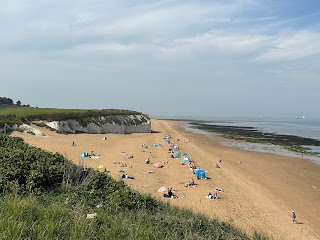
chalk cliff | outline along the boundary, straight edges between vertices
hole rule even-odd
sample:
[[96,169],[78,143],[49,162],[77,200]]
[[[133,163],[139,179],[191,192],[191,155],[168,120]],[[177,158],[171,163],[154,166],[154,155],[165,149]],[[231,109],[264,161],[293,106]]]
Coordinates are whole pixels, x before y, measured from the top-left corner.
[[94,117],[81,121],[72,119],[63,121],[52,121],[50,122],[42,121],[44,124],[60,132],[72,133],[76,133],[80,132],[87,133],[99,134],[110,133],[124,134],[133,133],[151,133],[151,122],[146,116],[142,115],[114,115],[112,116],[104,116]]

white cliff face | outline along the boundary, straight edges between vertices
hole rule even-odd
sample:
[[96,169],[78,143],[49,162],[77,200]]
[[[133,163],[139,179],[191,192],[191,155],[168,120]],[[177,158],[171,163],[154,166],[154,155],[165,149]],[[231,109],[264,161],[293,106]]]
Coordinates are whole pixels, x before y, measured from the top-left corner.
[[122,134],[135,133],[151,133],[151,121],[149,120],[146,122],[141,123],[141,121],[144,116],[138,115],[130,115],[128,116],[111,116],[115,120],[111,123],[105,121],[111,121],[105,117],[93,118],[84,126],[79,122],[75,120],[57,121],[48,122],[44,122],[46,125],[58,131],[69,133],[75,133],[80,132],[97,134],[112,133]]
[[[49,122],[41,121],[36,122],[41,122],[54,129],[58,131],[69,133],[75,133],[80,132],[97,134],[114,133],[119,134],[142,133],[151,133],[151,121],[142,115],[115,115],[111,116],[102,116],[94,118],[87,119],[87,123],[81,123],[76,120],[56,121]],[[46,135],[44,133],[26,124],[23,124],[19,126],[16,125],[11,128],[14,129],[20,129],[24,132],[32,132],[37,135],[44,136]],[[0,128],[0,133],[4,133],[4,128]]]
[[43,136],[47,136],[44,133],[39,130],[32,127],[26,124],[23,124],[15,128],[18,128],[22,130],[24,132],[32,132],[36,135]]

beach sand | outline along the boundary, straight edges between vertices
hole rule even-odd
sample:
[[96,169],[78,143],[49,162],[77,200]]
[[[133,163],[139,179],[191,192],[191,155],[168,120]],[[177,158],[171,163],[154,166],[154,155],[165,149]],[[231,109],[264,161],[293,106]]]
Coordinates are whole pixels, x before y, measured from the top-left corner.
[[[123,179],[127,184],[140,192],[149,194],[164,201],[168,201],[174,205],[190,209],[196,212],[200,212],[210,217],[216,217],[223,221],[229,222],[250,234],[255,231],[262,232],[276,239],[320,239],[320,166],[306,159],[282,156],[276,154],[252,152],[220,145],[219,142],[230,140],[188,132],[183,127],[184,122],[161,120],[152,120],[152,129],[155,133],[137,133],[128,135],[110,134],[72,134],[66,135],[60,134],[41,128],[35,127],[46,133],[45,137],[31,135],[26,133],[15,132],[11,135],[21,137],[29,144],[54,152],[59,152],[77,164],[83,164],[94,168],[103,164],[113,178],[120,179],[120,169],[135,177],[135,179]],[[187,153],[197,166],[206,171],[207,180],[198,180],[187,165],[182,165],[182,159],[171,159],[168,151],[169,145],[162,140],[165,134],[170,134],[173,141],[179,145],[181,153]],[[174,199],[163,198],[163,194],[156,191],[163,186],[173,187],[178,198]],[[204,197],[210,192],[214,194],[212,187],[221,187],[225,191],[217,194],[221,200],[209,200]],[[151,163],[164,162],[169,158],[169,164],[163,168],[156,168],[151,164],[144,164],[152,152]],[[79,156],[86,151],[101,155],[98,159],[83,158]],[[296,212],[298,224],[292,224],[291,210]],[[198,187],[187,187],[183,185],[193,179]],[[133,168],[123,168],[113,162],[118,162],[127,164]],[[133,155],[133,159],[126,159],[122,152]],[[150,146],[142,152],[141,143]],[[156,147],[152,145],[161,143],[163,147]],[[221,168],[214,167],[217,162]],[[77,146],[72,146],[73,140]],[[182,141],[176,142],[177,138]],[[107,136],[107,140],[102,139]]]

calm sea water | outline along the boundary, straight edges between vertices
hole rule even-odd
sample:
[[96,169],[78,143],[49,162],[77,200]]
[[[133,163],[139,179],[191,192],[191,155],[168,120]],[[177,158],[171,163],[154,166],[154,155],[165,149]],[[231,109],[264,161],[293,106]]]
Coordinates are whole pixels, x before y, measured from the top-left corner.
[[[302,137],[306,137],[320,140],[320,119],[315,119],[307,118],[303,119],[289,118],[258,118],[260,117],[252,118],[246,118],[242,117],[234,118],[224,118],[220,117],[214,118],[202,118],[190,117],[186,119],[193,120],[203,120],[208,121],[207,125],[208,124],[221,125],[232,126],[253,127],[262,132],[268,133],[272,133],[289,135],[293,135]],[[307,146],[312,149],[312,151],[320,153],[320,147],[318,146],[315,147],[311,146]],[[214,121],[214,123],[208,123],[210,121]]]
[[184,118],[178,117],[171,117],[171,119],[182,119],[195,120],[214,121],[216,125],[238,126],[249,127],[253,127],[263,132],[268,133],[274,133],[292,135],[311,138],[320,140],[320,119],[312,119],[304,118],[306,119],[286,118],[258,118],[260,117],[252,118],[247,118],[243,117],[233,118],[218,117],[214,118],[213,117],[199,118],[193,116]]
[[[279,134],[292,135],[303,137],[311,138],[320,140],[320,119],[284,119],[262,118],[252,119],[246,118],[248,119],[233,119],[221,121],[221,120],[216,123],[211,123],[218,125],[234,126],[249,127],[253,127],[262,132]],[[320,146],[304,146],[309,148],[313,152],[320,153]]]

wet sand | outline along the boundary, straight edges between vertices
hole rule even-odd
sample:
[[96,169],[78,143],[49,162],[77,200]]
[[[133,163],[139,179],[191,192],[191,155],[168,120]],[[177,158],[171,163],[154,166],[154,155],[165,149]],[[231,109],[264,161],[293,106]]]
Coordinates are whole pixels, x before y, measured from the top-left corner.
[[[94,168],[103,164],[113,178],[120,179],[120,169],[135,177],[135,179],[123,179],[129,186],[143,193],[147,193],[165,201],[169,201],[175,205],[191,209],[196,212],[201,212],[211,217],[216,217],[223,221],[227,221],[239,227],[250,234],[254,231],[259,231],[278,239],[320,239],[320,165],[305,159],[266,153],[252,152],[223,146],[219,142],[227,140],[217,137],[211,137],[186,131],[182,126],[183,122],[159,120],[152,120],[152,130],[157,133],[139,133],[127,135],[107,134],[101,135],[79,134],[62,135],[36,126],[48,136],[44,137],[16,132],[11,135],[22,137],[30,144],[54,152],[59,152],[77,164],[83,164]],[[182,153],[187,153],[197,166],[206,171],[208,180],[198,180],[187,165],[182,165],[182,159],[171,159],[168,151],[169,145],[162,140],[165,134],[170,134],[174,143],[178,144]],[[162,186],[173,187],[178,198],[174,199],[166,199],[157,190]],[[221,187],[225,191],[217,194],[221,200],[209,200],[204,197],[210,192],[214,194],[212,187]],[[169,158],[169,164],[163,168],[156,168],[151,164],[144,164],[152,152],[151,163],[164,162]],[[81,153],[86,151],[101,155],[99,159],[80,158]],[[291,210],[296,211],[298,224],[292,224]],[[184,187],[184,185],[193,179],[198,187]],[[118,162],[127,164],[133,168],[123,168],[113,162]],[[131,159],[126,159],[122,152],[135,156]],[[142,152],[141,143],[147,144],[149,148]],[[156,147],[152,145],[161,143],[164,147]],[[217,162],[221,168],[214,167]],[[72,146],[73,140],[77,146]],[[147,171],[153,171],[152,175]],[[176,142],[177,138],[182,141]],[[107,140],[102,139],[107,136]]]

